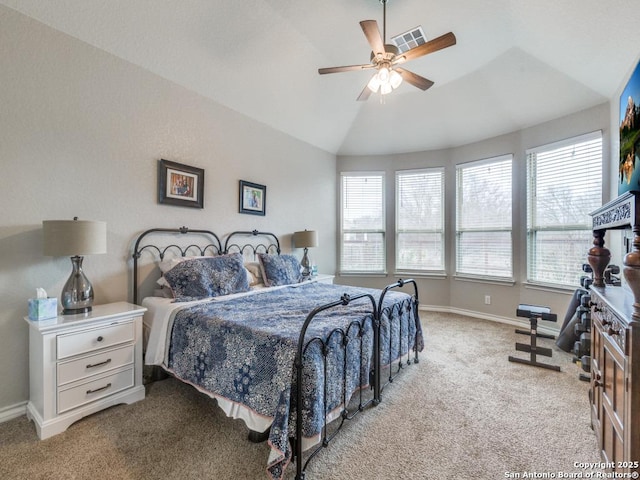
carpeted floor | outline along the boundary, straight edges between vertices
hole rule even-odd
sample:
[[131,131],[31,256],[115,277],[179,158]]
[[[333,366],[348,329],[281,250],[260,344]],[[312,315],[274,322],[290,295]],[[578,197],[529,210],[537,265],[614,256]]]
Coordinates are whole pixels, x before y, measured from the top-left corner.
[[[350,422],[329,447],[309,464],[306,480],[449,479],[482,479],[523,478],[523,474],[572,473],[592,471],[575,464],[600,461],[595,437],[590,427],[586,382],[578,381],[580,369],[570,361],[572,356],[557,349],[551,340],[538,340],[541,345],[555,348],[553,358],[538,357],[546,363],[562,366],[561,373],[509,362],[508,355],[527,357],[525,353],[515,351],[514,342],[528,342],[528,337],[514,334],[514,327],[453,315],[422,312],[427,344],[418,364],[409,366],[383,393],[383,402]],[[0,425],[0,479],[264,479],[269,446],[247,442],[247,431],[242,421],[226,418],[214,401],[172,378],[148,385],[145,400],[132,405],[120,405],[78,421],[62,434],[39,442],[33,425],[23,416]],[[292,463],[287,471],[286,480],[294,479],[295,467]]]

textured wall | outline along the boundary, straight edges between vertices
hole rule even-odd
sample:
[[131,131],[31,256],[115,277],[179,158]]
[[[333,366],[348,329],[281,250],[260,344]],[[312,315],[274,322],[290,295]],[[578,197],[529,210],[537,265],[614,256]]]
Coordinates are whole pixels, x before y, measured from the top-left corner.
[[[234,230],[268,229],[281,237],[284,250],[291,251],[291,233],[305,228],[319,230],[321,247],[311,250],[321,272],[332,272],[335,264],[335,156],[300,142],[111,55],[51,29],[4,7],[0,7],[0,182],[2,205],[0,212],[0,372],[0,416],[28,399],[28,326],[22,319],[27,313],[27,300],[38,286],[57,296],[71,271],[69,259],[42,256],[42,220],[79,218],[107,221],[108,254],[87,257],[83,266],[95,289],[96,304],[131,299],[130,254],[135,234],[153,226],[207,228],[222,236]],[[157,161],[161,158],[205,168],[204,210],[157,204]],[[238,183],[240,179],[267,185],[266,217],[238,214]]]

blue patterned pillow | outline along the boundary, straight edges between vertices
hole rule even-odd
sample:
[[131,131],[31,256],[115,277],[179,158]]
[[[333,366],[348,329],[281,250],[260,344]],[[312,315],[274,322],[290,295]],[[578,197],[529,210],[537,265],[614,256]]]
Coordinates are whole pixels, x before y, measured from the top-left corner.
[[259,258],[263,271],[263,278],[266,286],[278,286],[298,283],[302,281],[301,268],[300,262],[295,256],[286,254],[280,255],[273,255],[261,253]]
[[242,255],[238,253],[234,254],[191,259],[180,263],[164,274],[165,278],[173,291],[176,303],[249,291],[249,281],[246,269],[244,268]]

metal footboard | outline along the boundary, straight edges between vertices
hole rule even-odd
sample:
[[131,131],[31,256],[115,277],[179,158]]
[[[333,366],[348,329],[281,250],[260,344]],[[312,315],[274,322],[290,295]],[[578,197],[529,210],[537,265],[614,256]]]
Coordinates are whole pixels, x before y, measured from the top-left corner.
[[[356,330],[357,336],[360,340],[360,363],[359,367],[360,377],[360,385],[366,384],[363,375],[363,339],[367,321],[370,320],[373,329],[374,345],[374,359],[379,357],[375,347],[378,334],[377,309],[374,297],[369,294],[363,294],[352,296],[344,293],[340,300],[316,308],[309,313],[301,329],[295,361],[296,375],[296,435],[294,441],[294,451],[296,467],[296,480],[304,480],[306,468],[310,460],[316,456],[322,448],[326,447],[343,425],[345,420],[349,420],[353,418],[375,399],[364,400],[363,392],[360,388],[358,408],[350,413],[348,409],[349,398],[347,398],[347,350],[346,345],[349,340],[352,329]],[[323,388],[324,402],[324,423],[321,433],[321,443],[308,454],[308,458],[303,464],[303,407],[304,403],[303,380],[303,363],[305,353],[314,343],[319,343],[323,351],[324,365],[324,383]],[[361,298],[369,299],[372,308],[370,317],[363,318],[361,322],[357,320],[350,323],[346,330],[340,329],[333,330],[328,336],[326,340],[316,337],[310,339],[305,342],[305,338],[308,327],[316,315],[323,311],[340,306],[345,306]],[[336,335],[344,347],[342,395],[342,410],[340,414],[341,420],[339,425],[331,434],[328,429],[327,417],[329,413],[327,407],[328,378],[327,373],[327,347]]]
[[[350,420],[370,405],[380,404],[382,389],[393,380],[403,367],[402,345],[406,345],[407,364],[418,363],[418,336],[420,332],[420,321],[418,315],[418,291],[416,283],[413,279],[401,280],[383,289],[377,304],[372,294],[365,293],[355,296],[343,295],[340,300],[316,308],[307,315],[300,332],[297,352],[295,360],[296,380],[296,432],[293,441],[293,453],[296,466],[296,480],[304,480],[306,469],[309,463],[337,434],[344,424],[345,420]],[[304,356],[306,351],[316,343],[322,349],[324,361],[324,383],[323,387],[324,422],[320,435],[320,443],[306,454],[306,461],[303,461],[303,416],[304,394],[302,386],[304,377]],[[306,339],[307,329],[318,313],[340,306],[345,306],[359,299],[368,299],[372,307],[372,315],[364,319],[351,322],[345,330],[341,329],[334,330],[324,339],[317,337]],[[328,389],[327,362],[327,347],[336,337],[344,346],[341,413],[334,418],[340,421],[338,425],[330,432],[328,427],[327,394]],[[365,399],[364,389],[360,388],[358,392],[359,398],[352,400],[347,397],[347,344],[353,338],[351,334],[354,329],[360,342],[360,373],[359,386],[365,385],[368,381],[374,394]],[[381,323],[384,315],[387,319],[389,332],[389,376],[383,384],[381,372],[382,367],[381,350]],[[401,288],[407,285],[413,285],[414,294],[398,306],[384,307],[384,299],[388,291],[395,288]],[[363,373],[363,339],[368,320],[370,321],[373,335],[373,346],[370,371]],[[411,309],[417,326],[413,338],[408,325],[403,329],[402,314],[398,309]],[[391,361],[393,342],[397,342],[398,357]],[[398,319],[398,335],[393,336],[393,322]],[[397,360],[398,364],[397,371],[393,373],[393,363]],[[411,359],[411,343],[415,358]],[[351,404],[353,411],[348,411]],[[362,377],[368,375],[368,380]]]
[[[375,397],[381,402],[381,392],[388,384],[392,382],[404,366],[402,350],[403,339],[406,343],[407,349],[407,365],[419,362],[418,351],[418,338],[421,328],[418,310],[419,302],[417,283],[412,279],[400,279],[395,283],[387,286],[383,290],[378,303],[376,316],[381,325],[384,316],[388,319],[388,328],[389,374],[384,383],[381,377],[382,373],[381,357],[377,356],[374,375]],[[389,291],[396,288],[401,288],[407,285],[413,285],[413,294],[410,300],[387,308],[384,307],[384,298]],[[397,310],[404,308],[413,310],[413,317],[415,321],[415,331],[412,339],[408,323],[403,332],[402,312]],[[391,354],[394,350],[394,342],[397,343],[398,358],[395,360],[391,358]],[[394,320],[398,320],[398,335],[394,338]],[[414,360],[411,359],[411,342],[413,344]],[[394,374],[393,364],[397,359],[397,369]],[[380,331],[377,339],[381,341],[382,336]],[[378,345],[377,352],[382,351]]]

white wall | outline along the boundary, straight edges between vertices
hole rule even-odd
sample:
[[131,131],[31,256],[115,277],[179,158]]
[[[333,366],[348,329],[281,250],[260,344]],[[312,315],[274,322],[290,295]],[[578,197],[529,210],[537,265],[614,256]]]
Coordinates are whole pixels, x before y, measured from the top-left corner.
[[[421,305],[439,309],[478,313],[488,318],[513,321],[518,303],[549,305],[559,318],[559,323],[541,322],[546,328],[557,329],[561,327],[573,290],[561,291],[536,288],[525,284],[526,278],[526,184],[525,151],[530,148],[550,143],[574,136],[598,130],[603,131],[604,172],[605,176],[603,198],[609,200],[610,154],[610,111],[609,102],[599,106],[543,124],[517,132],[468,145],[444,150],[381,156],[338,156],[337,172],[358,171],[386,171],[387,213],[387,232],[393,232],[395,221],[394,201],[395,193],[395,171],[399,170],[441,166],[445,166],[446,243],[449,275],[446,279],[422,277],[416,278],[419,288]],[[455,268],[453,254],[455,250],[455,165],[462,163],[512,153],[514,157],[513,232],[514,236],[514,285],[456,279],[451,274]],[[387,264],[388,277],[338,277],[338,282],[348,284],[358,283],[374,287],[384,286],[397,277],[393,273],[394,238],[390,234]],[[490,306],[484,303],[485,295],[490,295],[492,299]]]
[[[221,236],[236,230],[268,229],[281,237],[284,251],[291,251],[291,232],[306,228],[320,231],[320,247],[312,250],[321,271],[333,271],[335,260],[335,214],[330,205],[336,204],[335,175],[335,156],[287,136],[124,61],[0,6],[0,187],[2,206],[0,217],[0,381],[0,419],[20,407],[28,398],[28,325],[22,320],[27,312],[27,299],[35,294],[35,287],[44,287],[53,297],[58,295],[71,270],[69,259],[43,257],[41,225],[43,219],[86,219],[107,221],[109,254],[86,257],[84,268],[95,289],[96,304],[131,299],[130,258],[134,237],[147,228],[185,226],[211,229]],[[157,204],[157,161],[161,158],[205,168],[204,210]],[[266,217],[238,214],[238,183],[240,179],[267,185]]]

